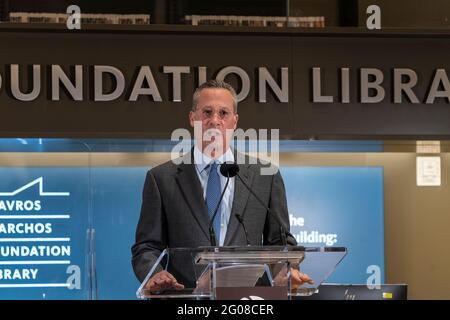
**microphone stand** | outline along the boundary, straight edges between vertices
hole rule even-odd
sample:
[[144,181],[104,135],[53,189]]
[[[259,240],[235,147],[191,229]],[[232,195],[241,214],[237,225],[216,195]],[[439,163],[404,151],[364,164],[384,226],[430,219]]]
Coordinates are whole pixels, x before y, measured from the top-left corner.
[[241,225],[242,225],[245,235],[247,246],[250,246],[249,238],[248,235],[247,230],[244,223],[242,216],[240,214],[236,213],[235,216]]
[[217,245],[216,242],[216,237],[213,225],[214,220],[219,208],[225,192],[229,183],[230,176],[228,175],[225,186],[222,192],[218,203],[210,220],[209,231],[210,238],[210,242],[211,246],[215,247]]
[[249,191],[268,212],[268,213],[276,219],[280,227],[280,233],[283,246],[287,246],[286,232],[281,221],[279,217],[270,210],[262,201],[251,189],[238,173],[235,174]]

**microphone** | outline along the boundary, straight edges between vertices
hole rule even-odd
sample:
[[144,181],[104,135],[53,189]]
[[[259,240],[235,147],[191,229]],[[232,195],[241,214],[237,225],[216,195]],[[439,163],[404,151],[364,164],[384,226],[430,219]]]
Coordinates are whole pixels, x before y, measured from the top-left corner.
[[[215,247],[217,245],[216,241],[216,237],[215,232],[213,227],[213,223],[219,208],[222,200],[224,196],[226,190],[229,183],[229,180],[231,176],[227,176],[225,175],[227,178],[225,186],[222,192],[220,197],[213,214],[210,220],[209,230],[210,242],[211,246]],[[220,167],[221,172],[222,174],[222,169],[223,163]]]
[[283,246],[287,245],[286,233],[293,238],[293,235],[283,227],[283,224],[278,216],[279,215],[274,214],[270,208],[266,206],[262,200],[256,195],[242,178],[239,174],[239,168],[238,164],[234,163],[225,163],[221,165],[220,170],[221,174],[227,177],[232,177],[237,176],[243,184],[249,191],[267,211],[271,216],[275,218],[280,227],[280,234]]
[[228,177],[233,177],[237,175],[238,175],[239,170],[240,170],[238,165],[236,163],[232,162],[224,162],[220,167],[220,172],[223,176]]
[[250,245],[248,234],[242,217],[240,214],[236,213],[235,216],[241,225],[242,225],[245,235],[247,246],[251,246]]

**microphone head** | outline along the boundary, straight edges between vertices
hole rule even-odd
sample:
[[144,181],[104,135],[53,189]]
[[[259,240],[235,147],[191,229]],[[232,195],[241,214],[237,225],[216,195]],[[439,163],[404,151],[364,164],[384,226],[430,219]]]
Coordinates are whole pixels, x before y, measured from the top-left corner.
[[239,171],[239,166],[235,163],[229,162],[227,163],[223,163],[220,167],[220,171],[223,176],[228,177],[233,177],[237,175]]

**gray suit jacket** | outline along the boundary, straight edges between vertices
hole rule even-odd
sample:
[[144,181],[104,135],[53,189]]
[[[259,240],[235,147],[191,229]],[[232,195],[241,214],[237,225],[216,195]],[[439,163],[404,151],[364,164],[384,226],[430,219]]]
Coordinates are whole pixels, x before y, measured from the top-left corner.
[[[142,282],[164,248],[188,247],[193,248],[210,245],[209,232],[209,225],[210,221],[203,195],[203,191],[192,160],[192,151],[184,156],[181,164],[177,165],[170,161],[151,169],[147,174],[143,192],[142,208],[136,232],[136,242],[132,247],[132,265],[137,278]],[[235,189],[231,215],[225,239],[224,246],[243,246],[247,244],[244,231],[241,225],[235,217],[236,213],[241,215],[248,232],[249,241],[251,245],[281,245],[280,228],[277,222],[254,197],[245,187],[239,179],[235,178]],[[248,164],[250,158],[246,157],[245,165],[240,164],[240,174],[243,179],[271,210],[280,217],[284,224],[285,230],[289,230],[289,219],[284,184],[279,171],[274,175],[260,175],[261,164]],[[195,277],[190,257],[181,258],[176,260],[171,260],[169,271],[176,277],[179,282],[189,286],[195,286]],[[295,238],[287,236],[288,243],[292,245],[296,244]]]

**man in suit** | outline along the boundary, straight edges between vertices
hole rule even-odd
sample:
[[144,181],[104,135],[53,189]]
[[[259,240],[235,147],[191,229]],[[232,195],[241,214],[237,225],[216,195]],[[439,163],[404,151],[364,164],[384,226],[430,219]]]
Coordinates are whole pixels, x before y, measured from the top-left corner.
[[[136,233],[136,242],[132,248],[132,265],[137,278],[142,282],[164,248],[186,247],[193,248],[210,245],[209,227],[212,214],[227,180],[218,172],[222,163],[236,160],[237,154],[230,149],[230,142],[238,121],[236,93],[230,85],[222,81],[212,80],[201,85],[194,93],[192,110],[188,113],[191,127],[201,124],[201,133],[194,129],[196,144],[192,150],[177,161],[169,161],[148,171],[144,187],[141,213]],[[221,246],[260,245],[282,245],[279,224],[250,193],[239,179],[231,178],[213,223],[217,244]],[[239,164],[240,174],[244,180],[261,199],[283,222],[285,230],[289,230],[289,220],[283,180],[279,172],[273,175],[261,175],[262,164],[250,164],[249,158],[245,156],[245,164]],[[177,261],[171,260],[170,269],[165,270],[159,265],[156,273],[147,283],[146,287],[154,292],[170,288],[181,289],[185,286],[195,286],[194,270],[189,257],[181,258]],[[306,281],[311,282],[309,277],[299,272],[293,271],[293,286],[297,286]],[[248,240],[236,216],[242,217],[248,232]],[[295,239],[287,234],[287,244],[296,245]]]

